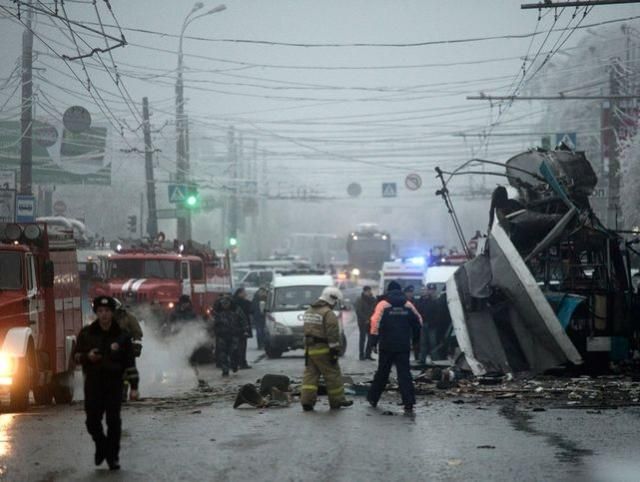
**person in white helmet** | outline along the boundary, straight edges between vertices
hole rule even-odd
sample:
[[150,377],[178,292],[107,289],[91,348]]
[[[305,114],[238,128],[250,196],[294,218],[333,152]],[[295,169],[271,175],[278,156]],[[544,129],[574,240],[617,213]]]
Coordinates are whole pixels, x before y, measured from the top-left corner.
[[338,359],[342,351],[340,329],[339,322],[333,310],[342,299],[342,292],[336,287],[326,287],[323,291],[318,300],[314,302],[304,314],[305,356],[305,367],[301,392],[301,403],[304,411],[312,411],[317,400],[318,382],[321,375],[325,381],[331,410],[351,406],[353,402],[345,398],[343,381]]

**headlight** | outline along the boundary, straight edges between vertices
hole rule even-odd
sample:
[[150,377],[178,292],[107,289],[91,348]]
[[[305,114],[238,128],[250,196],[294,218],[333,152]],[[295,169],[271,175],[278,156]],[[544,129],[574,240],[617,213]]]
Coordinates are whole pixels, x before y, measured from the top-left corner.
[[274,329],[276,333],[277,334],[284,335],[288,335],[292,333],[290,329],[290,328],[283,324],[278,322],[274,322]]
[[15,368],[15,362],[13,358],[8,356],[4,354],[0,354],[0,377],[4,377],[13,375]]
[[169,302],[168,304],[168,308],[171,309],[173,309],[175,305],[173,302]]

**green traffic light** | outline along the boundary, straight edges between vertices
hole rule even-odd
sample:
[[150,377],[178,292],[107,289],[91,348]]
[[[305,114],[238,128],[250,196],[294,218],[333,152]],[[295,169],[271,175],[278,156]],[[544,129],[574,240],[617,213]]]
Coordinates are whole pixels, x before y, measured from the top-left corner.
[[186,204],[191,207],[195,206],[197,203],[197,196],[193,195],[189,195],[186,200]]
[[236,246],[237,244],[237,239],[233,237],[229,239],[229,242],[230,246]]

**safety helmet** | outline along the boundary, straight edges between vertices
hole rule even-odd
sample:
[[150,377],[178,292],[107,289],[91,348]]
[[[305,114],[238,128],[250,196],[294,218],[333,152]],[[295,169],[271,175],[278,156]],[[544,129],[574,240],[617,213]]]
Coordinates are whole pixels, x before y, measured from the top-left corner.
[[332,286],[327,286],[329,287],[324,288],[319,298],[320,300],[324,301],[333,307],[339,301],[343,301],[343,296],[341,291],[337,288]]

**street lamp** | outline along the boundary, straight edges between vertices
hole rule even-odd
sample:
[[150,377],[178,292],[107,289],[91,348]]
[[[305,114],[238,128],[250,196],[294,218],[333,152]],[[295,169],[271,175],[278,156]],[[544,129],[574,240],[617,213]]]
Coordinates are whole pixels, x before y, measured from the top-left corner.
[[[199,15],[193,15],[204,7],[204,2],[196,2],[193,6],[191,10],[184,19],[179,40],[176,88],[176,126],[177,142],[176,146],[177,156],[177,161],[176,182],[179,184],[184,184],[188,177],[189,165],[186,152],[184,101],[183,68],[183,40],[186,29],[196,19],[212,14],[220,12],[227,8],[224,4],[219,5]],[[177,238],[183,240],[191,239],[191,232],[190,213],[187,212],[185,217],[178,217],[177,222]]]

